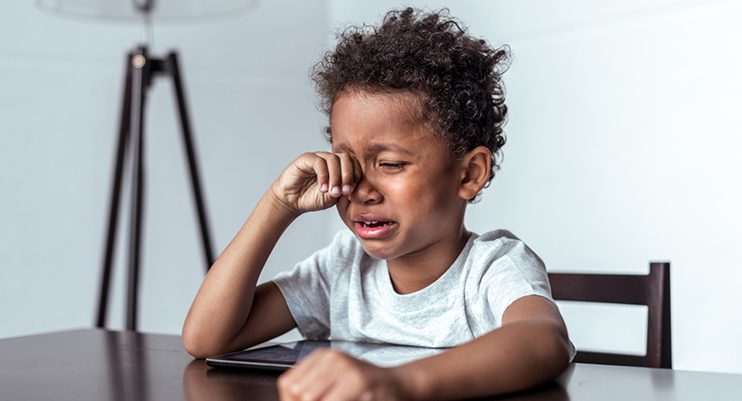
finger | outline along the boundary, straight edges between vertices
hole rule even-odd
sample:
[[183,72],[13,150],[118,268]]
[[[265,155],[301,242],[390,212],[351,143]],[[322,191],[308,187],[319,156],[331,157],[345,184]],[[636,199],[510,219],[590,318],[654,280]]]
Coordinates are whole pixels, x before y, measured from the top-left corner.
[[286,378],[286,373],[283,373],[278,377],[277,382],[277,388],[280,401],[293,401],[296,399],[293,395],[288,389],[289,384]]
[[316,154],[314,154],[311,162],[311,166],[316,176],[318,188],[319,188],[320,192],[328,192],[329,188],[329,179],[330,175],[326,160],[320,156]]
[[349,154],[345,153],[340,153],[338,154],[341,165],[342,189],[342,195],[349,195],[353,190],[357,182],[356,177],[356,166],[357,162],[354,163],[354,159]]
[[312,367],[314,364],[310,355],[280,376],[278,381],[279,389],[282,399],[295,400],[304,400],[305,384],[303,384],[306,377],[314,371]]
[[294,384],[295,388],[303,401],[313,401],[321,399],[323,395],[333,384],[340,373],[338,369],[342,364],[337,362],[342,362],[331,351],[325,350],[319,350],[312,353],[306,360],[306,362],[297,373],[298,377]]
[[354,180],[356,185],[362,180],[364,175],[361,164],[360,163],[356,158],[352,158],[352,160],[354,164]]
[[342,195],[342,182],[341,163],[337,154],[331,153],[322,153],[318,155],[325,160],[329,174],[328,181],[328,191],[330,195],[336,198]]

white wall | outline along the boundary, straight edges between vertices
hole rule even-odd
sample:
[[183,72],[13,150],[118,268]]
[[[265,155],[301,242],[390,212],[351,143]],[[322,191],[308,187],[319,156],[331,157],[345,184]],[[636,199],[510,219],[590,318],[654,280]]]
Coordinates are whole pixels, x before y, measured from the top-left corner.
[[[144,36],[141,26],[65,19],[40,13],[30,1],[6,3],[0,16],[0,256],[0,337],[93,325],[123,76],[124,53]],[[171,48],[179,48],[216,251],[221,251],[241,225],[270,182],[293,157],[304,150],[326,147],[321,132],[325,119],[317,110],[307,72],[326,46],[326,9],[323,1],[261,1],[249,14],[191,25],[156,26],[154,53],[163,54]],[[159,80],[151,91],[147,130],[147,185],[140,329],[152,332],[178,333],[185,313],[203,275],[202,254],[170,86],[166,80]],[[318,214],[303,218],[291,228],[269,262],[263,277],[271,277],[324,244],[326,217]],[[123,327],[123,276],[117,277],[109,318],[110,327]],[[124,254],[123,242],[117,247],[119,257]],[[124,266],[120,262],[115,269],[121,274]]]
[[[733,1],[685,0],[578,1],[503,1],[411,2],[429,8],[447,7],[476,33],[496,45],[507,43],[512,47],[513,63],[505,78],[510,111],[503,167],[481,202],[470,210],[467,227],[479,233],[497,227],[508,227],[530,244],[545,260],[549,270],[647,273],[649,260],[671,260],[674,366],[679,369],[742,372],[742,301],[738,251],[742,246],[742,161],[739,157],[742,95],[742,25],[742,3]],[[641,352],[642,309],[633,308],[605,309],[562,304],[577,346]],[[397,3],[334,0],[330,20],[344,22],[378,22],[380,14]]]

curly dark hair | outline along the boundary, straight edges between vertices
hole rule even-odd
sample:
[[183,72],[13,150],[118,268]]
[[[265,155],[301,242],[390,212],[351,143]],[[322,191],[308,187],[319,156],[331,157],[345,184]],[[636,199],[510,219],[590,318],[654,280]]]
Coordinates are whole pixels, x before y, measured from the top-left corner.
[[[447,9],[427,13],[417,9],[407,8],[388,12],[379,27],[367,26],[352,26],[338,36],[339,41],[335,49],[325,54],[324,58],[313,67],[312,76],[320,96],[322,108],[329,116],[336,97],[345,90],[386,91],[408,91],[421,96],[422,117],[451,147],[452,152],[458,157],[478,146],[485,145],[492,153],[491,180],[499,167],[497,157],[506,141],[503,131],[507,113],[501,76],[509,66],[510,56],[508,47],[492,48],[483,40],[468,36],[465,27],[450,16]],[[326,132],[328,141],[333,137],[328,126]]]

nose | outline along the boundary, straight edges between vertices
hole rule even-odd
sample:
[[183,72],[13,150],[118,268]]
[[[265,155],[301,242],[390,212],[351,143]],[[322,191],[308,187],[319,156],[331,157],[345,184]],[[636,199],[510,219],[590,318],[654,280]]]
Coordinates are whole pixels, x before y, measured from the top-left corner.
[[365,173],[357,183],[353,191],[347,196],[352,203],[361,204],[377,204],[382,201],[383,197],[376,187],[369,179],[368,175]]

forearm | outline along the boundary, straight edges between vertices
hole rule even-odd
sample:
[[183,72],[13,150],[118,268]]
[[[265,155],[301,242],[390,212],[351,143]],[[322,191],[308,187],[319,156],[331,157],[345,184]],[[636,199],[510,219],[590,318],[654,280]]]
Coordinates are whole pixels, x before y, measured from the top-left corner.
[[532,387],[554,378],[567,367],[569,355],[569,341],[562,325],[548,321],[533,320],[516,322],[502,327],[470,342],[435,356],[395,368],[415,400],[445,400],[507,393]]
[[273,198],[269,190],[260,200],[246,222],[236,236],[214,263],[202,284],[186,318],[183,329],[183,341],[186,348],[192,355],[201,357],[224,351],[239,333],[248,318],[252,306],[258,279],[266,261],[280,237],[297,215],[289,211]]

